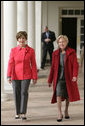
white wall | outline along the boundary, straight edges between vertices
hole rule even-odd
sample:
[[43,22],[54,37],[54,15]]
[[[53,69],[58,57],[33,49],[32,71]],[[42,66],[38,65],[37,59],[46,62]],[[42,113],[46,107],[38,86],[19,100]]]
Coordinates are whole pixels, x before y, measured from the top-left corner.
[[[60,23],[59,19],[60,21],[59,15],[60,17],[59,9],[62,8],[84,8],[84,2],[82,1],[67,1],[69,2],[65,1],[47,1],[47,4],[46,1],[43,2],[42,10],[43,14],[42,17],[43,15],[42,19],[43,17],[42,22],[42,29],[46,23],[47,20],[47,24],[49,28],[49,29],[54,31],[56,35],[57,38],[60,33],[60,29],[61,31],[60,26],[59,21]],[[54,48],[57,49],[57,44],[55,40],[54,44]],[[47,6],[47,10],[46,8]],[[47,19],[46,17],[47,15]],[[42,30],[43,32],[43,29]]]
[[58,12],[59,8],[65,8],[63,7],[70,8],[72,7],[73,8],[79,8],[77,7],[82,8],[84,8],[84,2],[80,1],[67,1],[69,2],[65,1],[59,1],[61,2],[57,1],[48,1],[48,25],[50,29],[54,30],[56,34],[59,34],[58,29],[59,15],[59,10]]

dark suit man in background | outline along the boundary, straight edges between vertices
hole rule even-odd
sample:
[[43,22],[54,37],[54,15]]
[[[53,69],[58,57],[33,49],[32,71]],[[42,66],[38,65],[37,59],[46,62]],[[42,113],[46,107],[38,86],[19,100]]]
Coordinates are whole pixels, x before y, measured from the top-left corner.
[[43,53],[42,58],[41,69],[44,69],[46,60],[47,52],[48,50],[50,57],[50,64],[52,61],[52,55],[54,47],[53,42],[54,41],[56,40],[55,33],[54,32],[49,30],[47,26],[44,28],[44,31],[41,36],[41,40],[43,43]]

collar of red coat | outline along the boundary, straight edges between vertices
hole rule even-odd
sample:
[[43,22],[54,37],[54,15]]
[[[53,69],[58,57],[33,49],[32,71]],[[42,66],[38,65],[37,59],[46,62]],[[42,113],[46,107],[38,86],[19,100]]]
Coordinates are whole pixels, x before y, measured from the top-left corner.
[[[25,49],[28,50],[30,48],[26,43],[26,45]],[[21,50],[22,48],[21,49],[20,45],[17,46],[18,50]]]
[[[66,50],[66,54],[67,56],[70,55],[70,54],[75,52],[75,50],[69,47],[67,47]],[[60,51],[60,47],[59,49],[55,51],[55,55],[59,55]]]

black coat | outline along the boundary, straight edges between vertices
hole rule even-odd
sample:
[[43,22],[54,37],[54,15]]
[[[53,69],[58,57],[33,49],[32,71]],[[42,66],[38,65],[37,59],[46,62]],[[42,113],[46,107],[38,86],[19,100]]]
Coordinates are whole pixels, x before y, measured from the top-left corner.
[[53,42],[54,41],[56,40],[55,33],[53,31],[49,31],[49,39],[50,39],[52,40],[48,43],[45,42],[46,37],[47,39],[46,32],[42,33],[41,38],[42,43],[43,41],[43,48],[45,48],[54,49]]

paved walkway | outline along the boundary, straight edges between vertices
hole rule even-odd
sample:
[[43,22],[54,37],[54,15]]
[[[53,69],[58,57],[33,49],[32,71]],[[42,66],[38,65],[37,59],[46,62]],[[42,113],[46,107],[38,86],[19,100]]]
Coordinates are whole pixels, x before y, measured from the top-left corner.
[[[49,74],[50,66],[47,66],[46,69],[47,70],[39,71],[38,76],[39,76],[38,83],[35,85],[31,84],[29,90],[29,98],[28,105],[27,116],[27,120],[23,121],[21,119],[17,120],[14,119],[15,114],[14,103],[12,92],[10,95],[9,93],[9,96],[11,100],[7,101],[3,101],[1,104],[1,124],[4,125],[84,125],[84,79],[83,75],[79,69],[79,74],[78,83],[81,99],[80,101],[75,102],[71,102],[69,107],[69,111],[70,119],[66,120],[64,117],[62,122],[58,122],[56,121],[57,117],[57,104],[51,104],[52,90],[54,89],[48,87],[47,83],[47,79]],[[64,112],[65,102],[62,102],[62,108],[63,114],[64,116]]]

